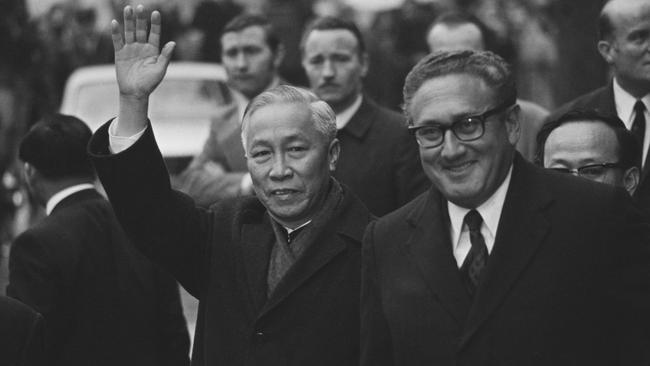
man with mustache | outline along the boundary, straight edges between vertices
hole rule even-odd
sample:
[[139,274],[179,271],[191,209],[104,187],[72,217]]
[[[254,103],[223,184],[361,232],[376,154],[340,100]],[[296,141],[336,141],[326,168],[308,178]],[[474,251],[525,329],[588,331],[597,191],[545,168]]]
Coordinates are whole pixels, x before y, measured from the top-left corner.
[[374,214],[380,216],[398,208],[426,189],[429,185],[423,173],[417,154],[417,146],[409,135],[401,115],[377,105],[362,92],[363,87],[362,78],[367,74],[368,58],[360,31],[353,23],[336,18],[324,17],[316,20],[308,26],[303,35],[301,44],[302,60],[312,91],[331,106],[336,114],[338,134],[342,153],[334,176],[351,188]]
[[255,195],[220,202],[208,211],[197,207],[190,197],[171,189],[167,173],[147,118],[147,99],[163,78],[174,44],[170,42],[159,51],[161,21],[159,12],[151,13],[151,31],[147,37],[147,17],[141,5],[135,11],[128,5],[124,10],[125,35],[121,34],[118,22],[113,20],[112,28],[120,101],[118,118],[98,129],[89,146],[97,171],[120,221],[131,237],[138,238],[141,250],[170,270],[187,290],[200,301],[192,361],[192,365],[358,365],[359,352],[360,244],[363,230],[372,217],[363,204],[344,186],[331,177],[339,155],[334,113],[328,105],[306,90],[288,86],[277,86],[255,97],[248,106],[242,122],[241,136]]

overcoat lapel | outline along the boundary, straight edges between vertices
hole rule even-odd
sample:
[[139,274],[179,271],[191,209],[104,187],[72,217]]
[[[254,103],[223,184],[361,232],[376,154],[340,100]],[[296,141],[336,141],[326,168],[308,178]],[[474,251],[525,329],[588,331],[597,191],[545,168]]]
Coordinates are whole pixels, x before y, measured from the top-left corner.
[[487,269],[479,286],[467,318],[464,335],[460,343],[460,348],[464,345],[484,322],[501,303],[534,256],[548,232],[550,225],[544,210],[551,202],[551,196],[545,187],[541,186],[535,178],[534,168],[527,163],[517,153],[510,186],[507,193],[493,249],[489,257]]
[[369,215],[360,207],[351,204],[352,200],[347,196],[341,204],[341,208],[336,210],[335,215],[340,214],[337,218],[330,221],[321,231],[321,235],[305,249],[301,257],[297,260],[280,281],[264,306],[259,316],[263,316],[284,300],[302,284],[341,253],[345,251],[348,245],[344,237],[348,236],[360,245],[361,240]]
[[404,246],[404,250],[414,265],[414,270],[418,271],[421,277],[427,284],[433,295],[459,324],[460,327],[464,324],[470,304],[470,299],[462,283],[459,271],[453,256],[452,247],[449,231],[449,220],[445,202],[437,190],[432,188],[420,206],[414,209],[407,219],[413,230],[410,239]]
[[265,212],[258,222],[245,224],[242,227],[241,241],[242,243],[242,256],[246,275],[246,279],[251,307],[251,311],[254,317],[263,306],[267,299],[266,295],[267,287],[267,276],[268,266],[271,250],[275,239],[269,217]]

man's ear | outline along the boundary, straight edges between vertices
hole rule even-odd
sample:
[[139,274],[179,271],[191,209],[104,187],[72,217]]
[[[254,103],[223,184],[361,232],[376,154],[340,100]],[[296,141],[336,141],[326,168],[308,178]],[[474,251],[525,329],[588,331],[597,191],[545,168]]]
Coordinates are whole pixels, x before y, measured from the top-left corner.
[[628,193],[632,196],[638,186],[640,179],[640,170],[636,167],[631,167],[624,172],[623,181],[624,188],[628,191]]
[[604,40],[600,40],[597,45],[598,50],[600,54],[603,58],[608,64],[612,64],[614,61],[614,56],[615,48],[613,44],[608,41]]
[[284,45],[280,43],[277,48],[275,52],[274,57],[273,64],[276,70],[280,67],[285,56],[285,50]]
[[330,173],[335,171],[338,160],[340,153],[340,144],[339,140],[335,138],[330,144],[329,146],[328,155],[328,159]]
[[31,182],[31,181],[34,177],[36,175],[36,171],[35,167],[31,164],[27,162],[24,162],[23,167],[23,172],[25,180]]
[[515,146],[519,140],[520,136],[520,107],[517,103],[507,112],[505,124],[508,136],[508,139],[511,145]]
[[362,78],[366,76],[368,71],[369,65],[369,57],[367,53],[365,52],[363,52],[360,57],[360,62],[362,66],[361,72],[361,76]]

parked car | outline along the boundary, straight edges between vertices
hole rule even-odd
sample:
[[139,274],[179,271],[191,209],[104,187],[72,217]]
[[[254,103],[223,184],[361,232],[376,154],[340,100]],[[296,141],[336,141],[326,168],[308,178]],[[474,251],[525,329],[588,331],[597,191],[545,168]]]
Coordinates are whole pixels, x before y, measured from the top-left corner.
[[[157,141],[171,174],[179,173],[201,149],[209,131],[211,119],[218,113],[219,109],[230,103],[245,103],[245,98],[240,94],[231,90],[225,85],[226,75],[224,68],[220,64],[185,62],[170,63],[165,77],[159,86],[150,97],[149,106],[149,115]],[[86,122],[93,131],[111,118],[116,116],[118,109],[118,89],[113,64],[79,68],[69,78],[66,84],[60,111],[65,114],[74,115]]]

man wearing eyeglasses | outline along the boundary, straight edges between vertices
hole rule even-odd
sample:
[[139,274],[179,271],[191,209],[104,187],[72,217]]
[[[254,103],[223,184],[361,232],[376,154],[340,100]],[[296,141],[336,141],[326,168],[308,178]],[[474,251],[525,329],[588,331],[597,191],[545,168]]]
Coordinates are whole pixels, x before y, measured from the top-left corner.
[[431,54],[418,63],[408,75],[404,86],[405,112],[419,148],[424,170],[434,187],[400,209],[368,225],[363,244],[361,312],[361,365],[617,365],[648,364],[650,356],[650,252],[648,230],[625,190],[543,170],[527,162],[515,149],[519,133],[519,114],[513,77],[507,64],[492,52],[454,51]]
[[615,116],[604,115],[594,110],[575,110],[566,113],[557,119],[546,124],[538,134],[539,148],[537,161],[546,168],[575,175],[595,181],[625,188],[630,195],[634,194],[640,179],[640,147],[632,133],[626,129],[622,121]]

